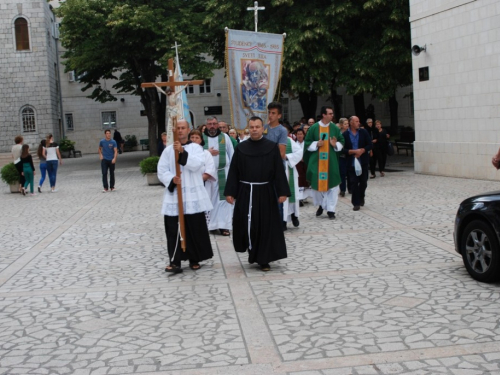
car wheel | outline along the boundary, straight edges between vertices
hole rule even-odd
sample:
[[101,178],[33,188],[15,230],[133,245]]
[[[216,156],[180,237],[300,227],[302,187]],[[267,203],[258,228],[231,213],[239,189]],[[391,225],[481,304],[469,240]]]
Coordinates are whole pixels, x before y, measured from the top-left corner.
[[482,282],[493,282],[500,279],[499,259],[500,257],[498,241],[494,232],[486,223],[480,220],[475,220],[467,225],[463,233],[461,241],[461,252],[465,266],[469,274],[475,279]]

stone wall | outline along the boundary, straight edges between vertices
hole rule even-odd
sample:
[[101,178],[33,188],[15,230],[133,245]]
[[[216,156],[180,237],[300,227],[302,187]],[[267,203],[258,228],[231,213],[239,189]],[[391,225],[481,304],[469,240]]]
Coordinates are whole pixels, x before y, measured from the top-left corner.
[[[0,4],[0,79],[2,83],[2,89],[0,93],[0,152],[10,152],[11,147],[14,143],[14,137],[20,134],[24,136],[25,142],[33,147],[37,145],[41,138],[51,131],[58,138],[58,111],[57,90],[55,77],[57,71],[56,46],[54,38],[52,25],[54,17],[49,5],[45,1],[13,0],[3,0]],[[16,51],[14,27],[14,20],[19,17],[23,17],[28,20],[30,40],[30,50]],[[35,110],[36,132],[28,133],[23,133],[21,118],[21,109],[25,106],[30,106]]]
[[[478,179],[500,179],[500,175],[491,165],[491,158],[500,145],[500,133],[497,128],[500,121],[500,3],[496,0],[460,0],[452,1],[420,0],[410,0],[411,16],[412,45],[426,45],[427,51],[413,57],[414,94],[416,139],[415,146],[415,172]],[[429,81],[419,81],[419,68],[429,67]]]

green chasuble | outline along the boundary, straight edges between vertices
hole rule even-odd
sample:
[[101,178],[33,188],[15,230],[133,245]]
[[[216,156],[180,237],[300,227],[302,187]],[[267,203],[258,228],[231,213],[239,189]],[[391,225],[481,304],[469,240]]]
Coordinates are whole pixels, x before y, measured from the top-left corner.
[[237,140],[232,137],[228,134],[227,134],[229,137],[233,145],[233,149],[235,149],[238,144]]
[[[338,157],[337,153],[329,143],[328,151],[329,152],[322,152],[318,151],[310,152],[308,149],[312,142],[320,140],[320,127],[319,123],[316,123],[310,127],[306,135],[304,149],[304,161],[307,167],[306,179],[310,182],[312,189],[319,191],[319,181],[327,180],[327,185],[328,189],[338,186],[341,182]],[[337,126],[333,123],[329,123],[329,138],[324,142],[329,142],[330,137],[336,137],[337,141],[344,145],[344,138]],[[319,172],[320,166],[320,157],[324,160],[328,158],[328,172]]]

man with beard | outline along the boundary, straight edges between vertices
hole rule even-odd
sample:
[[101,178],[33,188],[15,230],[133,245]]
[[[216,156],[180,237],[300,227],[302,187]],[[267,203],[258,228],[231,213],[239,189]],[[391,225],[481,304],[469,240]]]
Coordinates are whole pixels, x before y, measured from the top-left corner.
[[249,252],[249,264],[258,263],[262,271],[270,271],[269,263],[287,257],[286,244],[281,226],[282,220],[277,203],[282,203],[291,195],[278,145],[274,142],[263,137],[264,128],[262,119],[258,117],[251,117],[249,121],[250,138],[246,141],[239,144],[235,151],[228,176],[225,192],[227,202],[235,205],[233,224],[233,243],[236,252]]
[[209,214],[209,219],[208,230],[219,230],[220,234],[224,236],[229,236],[232,225],[233,205],[226,202],[224,194],[224,189],[226,185],[226,180],[229,169],[230,163],[234,153],[234,149],[230,137],[226,134],[220,131],[217,118],[211,116],[206,119],[206,128],[203,136],[204,144],[203,148],[209,151],[212,155],[217,172],[217,177],[214,181],[208,179],[205,183],[205,187],[214,208]]
[[[204,186],[202,177],[205,165],[205,158],[202,147],[197,144],[188,141],[189,125],[186,120],[178,120],[177,128],[172,131],[177,132],[178,140],[164,150],[158,164],[158,178],[166,186],[164,194],[162,209],[167,240],[167,246],[170,262],[165,269],[166,272],[177,273],[182,272],[181,260],[189,260],[191,269],[197,270],[201,267],[199,262],[213,257],[211,245],[205,217],[205,211],[209,211],[212,206]],[[186,253],[180,247],[180,230],[178,218],[178,200],[177,189],[182,187],[185,229]],[[178,156],[181,172],[180,176],[176,175],[175,161]]]

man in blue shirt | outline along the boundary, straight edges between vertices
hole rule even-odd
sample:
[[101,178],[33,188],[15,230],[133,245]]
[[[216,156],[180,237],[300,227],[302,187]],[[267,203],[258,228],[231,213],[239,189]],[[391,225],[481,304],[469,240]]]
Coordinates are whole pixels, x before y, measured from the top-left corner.
[[[115,178],[114,173],[116,160],[118,151],[117,150],[117,144],[115,140],[111,139],[111,131],[107,128],[104,133],[106,137],[100,141],[98,150],[101,162],[102,177],[103,185],[103,192],[108,192],[109,187],[113,192],[115,189]],[[110,177],[109,186],[107,177],[108,173],[108,169],[110,173]]]
[[[271,102],[268,106],[268,119],[269,123],[264,126],[264,137],[278,144],[280,155],[283,161],[283,166],[285,170],[286,151],[288,132],[285,127],[280,124],[280,120],[282,116],[282,104],[279,102]],[[287,230],[286,222],[286,218],[283,218],[283,203],[280,203],[279,206],[280,210],[280,214],[282,218],[283,222],[283,230]]]

